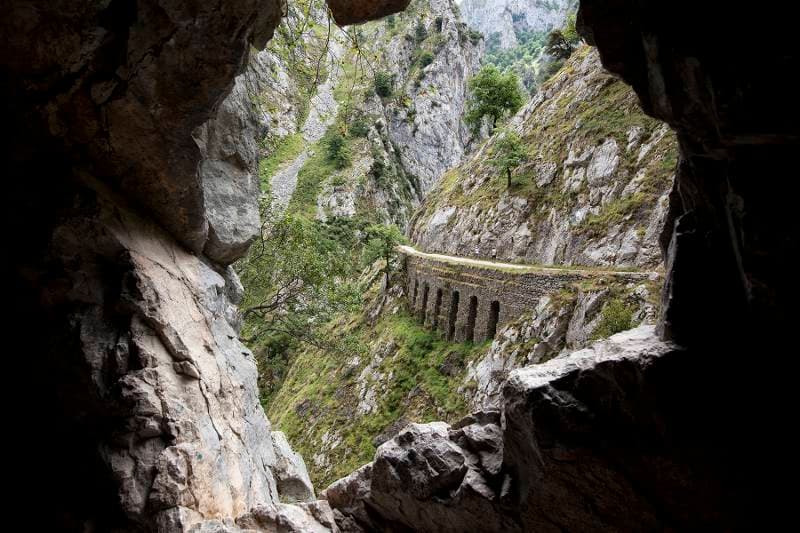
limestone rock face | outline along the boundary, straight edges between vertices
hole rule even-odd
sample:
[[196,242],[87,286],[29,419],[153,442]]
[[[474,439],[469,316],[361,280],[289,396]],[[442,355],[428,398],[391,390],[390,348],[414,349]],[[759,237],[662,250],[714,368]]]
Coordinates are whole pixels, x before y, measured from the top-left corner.
[[[718,1],[697,6],[652,1],[633,7],[634,1],[592,0],[581,2],[578,20],[579,31],[599,49],[604,66],[633,86],[645,112],[662,119],[677,131],[682,156],[662,244],[669,249],[667,289],[665,293],[663,331],[684,344],[707,344],[710,339],[729,339],[735,348],[755,331],[760,339],[778,339],[796,321],[798,291],[786,258],[798,251],[800,229],[793,207],[798,192],[797,181],[780,184],[764,181],[764,176],[779,176],[794,165],[800,112],[790,85],[783,78],[799,62],[796,46],[792,45],[792,17],[780,17],[776,27],[779,37],[768,45],[749,46],[734,37],[747,28],[764,27],[771,15],[740,7],[726,11]],[[787,50],[779,54],[768,54],[767,49]],[[752,62],[759,66],[751,70],[744,66]]]
[[595,341],[597,336],[606,336],[613,332],[603,333],[602,325],[605,313],[616,305],[623,305],[630,314],[630,327],[655,324],[657,317],[657,291],[660,286],[657,282],[645,283],[631,283],[612,286],[588,288],[542,297],[535,310],[501,329],[486,354],[468,363],[462,388],[467,402],[472,410],[500,408],[504,384],[512,370],[529,365],[540,364],[554,357],[583,348]]
[[574,53],[564,69],[540,89],[509,125],[520,134],[529,154],[529,162],[516,169],[512,189],[507,189],[504,178],[492,165],[495,137],[459,166],[447,173],[415,216],[411,231],[413,242],[426,251],[543,264],[594,265],[652,268],[662,263],[659,238],[665,220],[677,157],[677,144],[668,127],[645,116],[638,108],[635,95],[624,83],[604,72],[597,53],[585,46]]
[[482,531],[543,531],[652,530],[668,523],[681,530],[736,523],[742,512],[737,506],[746,496],[726,483],[738,476],[713,459],[727,435],[703,425],[718,403],[698,407],[679,398],[700,392],[711,367],[704,364],[693,366],[699,373],[676,388],[671,384],[694,365],[681,349],[657,339],[653,326],[642,326],[581,350],[512,372],[502,392],[501,413],[479,412],[452,427],[442,423],[412,425],[378,449],[374,462],[328,488],[323,494],[338,513],[340,523],[356,522],[369,531],[393,526],[419,531],[473,531],[477,523]]
[[[390,523],[420,531],[470,531],[479,523],[482,531],[516,530],[513,519],[496,515],[492,507],[500,504],[503,481],[501,467],[503,459],[499,412],[480,412],[466,418],[452,427],[442,422],[410,425],[396,437],[379,448],[374,462],[330,486],[323,495],[338,512],[337,516],[344,529],[353,522],[368,530],[382,530]],[[432,502],[431,506],[419,506],[420,501]]]
[[[201,2],[186,0],[107,1],[80,3],[11,1],[0,6],[0,26],[4,45],[0,54],[0,96],[12,137],[2,145],[11,201],[3,213],[5,227],[16,228],[7,246],[15,251],[8,280],[15,306],[8,349],[17,355],[7,368],[21,400],[15,425],[25,436],[13,452],[20,496],[19,515],[35,516],[39,529],[64,531],[335,531],[330,507],[316,501],[301,459],[272,431],[258,399],[255,361],[238,339],[240,284],[229,264],[244,253],[257,227],[254,131],[260,127],[249,89],[263,81],[243,72],[250,48],[263,48],[287,6],[280,0]],[[45,478],[53,496],[45,507],[30,499]],[[40,376],[34,387],[27,377]]]
[[520,31],[546,32],[563,25],[568,9],[574,2],[570,0],[557,0],[546,2],[535,0],[463,0],[460,5],[461,12],[466,22],[472,27],[483,33],[488,38],[496,33],[502,49],[515,46],[518,42],[515,32]]
[[[380,22],[358,28],[361,52],[378,57],[379,71],[392,78],[392,97],[382,98],[374,93],[374,72],[348,82],[355,83],[352,100],[341,109],[354,108],[354,117],[363,120],[367,133],[353,143],[353,160],[351,165],[328,176],[317,196],[317,217],[323,220],[335,217],[356,217],[363,214],[406,228],[419,203],[447,169],[461,162],[470,150],[475,140],[463,120],[467,95],[466,80],[478,70],[483,52],[483,41],[472,37],[458,15],[457,7],[452,0],[425,0],[411,5],[407,11],[394,18],[392,23]],[[332,40],[341,40],[342,50],[337,53],[330,71],[335,74],[341,60],[350,71],[362,72],[360,60],[343,34],[334,32]],[[282,203],[288,203],[288,194],[275,194],[284,188],[281,184],[287,176],[294,177],[307,160],[302,154],[292,162],[285,164],[271,180],[274,197],[284,196]],[[317,136],[304,135],[306,141],[317,142],[335,116],[337,103],[331,90],[328,98],[334,111]],[[283,109],[286,96],[272,90],[269,100],[277,109]],[[273,131],[293,131],[291,117],[287,117]],[[415,35],[419,25],[427,36],[421,40]],[[423,51],[430,54],[430,63],[422,64]],[[310,117],[317,106],[312,99]]]
[[245,73],[237,77],[231,92],[221,104],[216,117],[202,126],[194,133],[203,158],[199,169],[208,224],[208,239],[204,248],[204,254],[215,262],[229,264],[243,255],[260,231],[260,221],[258,208],[259,184],[257,170],[257,151],[256,142],[258,119],[247,87],[252,68]]
[[[430,64],[421,68],[418,84],[409,78],[415,59],[416,43],[403,36],[392,39],[386,51],[385,63],[398,80],[405,79],[405,91],[412,103],[411,107],[391,101],[383,103],[389,137],[395,146],[401,147],[400,159],[405,169],[417,178],[423,195],[429,191],[445,171],[460,162],[468,151],[472,136],[463,119],[467,95],[467,81],[479,68],[483,50],[483,40],[473,43],[468,36],[452,0],[427,0],[428,6],[417,6],[420,12],[404,14],[409,17],[416,15],[416,23],[423,25],[430,36],[438,41],[433,60]],[[438,18],[442,19],[441,30],[437,30]],[[409,27],[409,33],[416,28],[412,23]]]

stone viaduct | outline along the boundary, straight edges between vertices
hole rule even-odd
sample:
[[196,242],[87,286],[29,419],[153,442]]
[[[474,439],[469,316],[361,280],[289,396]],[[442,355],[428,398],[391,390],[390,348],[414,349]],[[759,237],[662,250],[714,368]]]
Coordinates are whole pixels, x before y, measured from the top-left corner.
[[633,272],[580,269],[541,268],[459,258],[419,252],[404,245],[399,250],[404,258],[409,307],[424,324],[440,331],[450,340],[457,342],[470,341],[479,342],[492,339],[501,327],[534,309],[542,296],[555,293],[575,282],[606,277],[640,282],[654,274],[647,272]]

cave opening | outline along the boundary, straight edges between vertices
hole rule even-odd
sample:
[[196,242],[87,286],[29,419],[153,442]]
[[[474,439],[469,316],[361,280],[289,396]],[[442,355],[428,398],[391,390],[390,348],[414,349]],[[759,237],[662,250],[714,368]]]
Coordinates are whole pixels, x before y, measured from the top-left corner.
[[[14,442],[23,495],[44,527],[59,530],[150,529],[157,514],[170,527],[185,485],[198,481],[181,461],[200,460],[201,453],[175,457],[160,455],[166,445],[196,446],[173,427],[172,415],[209,412],[201,437],[218,434],[207,403],[159,403],[149,393],[151,383],[178,383],[176,394],[199,389],[203,373],[186,360],[184,323],[158,306],[182,291],[218,306],[204,318],[229,336],[200,332],[218,351],[239,358],[225,368],[243,372],[253,366],[227,325],[211,321],[230,312],[219,294],[237,291],[224,278],[228,262],[217,229],[209,234],[202,187],[196,171],[201,158],[191,136],[219,104],[250,45],[243,39],[216,46],[234,25],[239,36],[250,35],[251,25],[269,26],[263,2],[246,13],[225,11],[198,18],[192,10],[180,15],[199,23],[188,36],[159,10],[141,14],[143,39],[126,41],[133,14],[111,26],[105,20],[121,3],[112,1],[113,9],[82,19],[41,6],[41,34],[28,14],[16,30],[2,16],[3,32],[20,36],[3,55],[2,101],[14,139],[4,145],[10,200],[3,216],[10,233],[12,299],[16,312],[10,321],[10,376],[19,408],[11,406],[20,438]],[[774,354],[792,353],[792,327],[797,321],[797,287],[792,266],[798,254],[797,181],[790,179],[796,165],[798,112],[794,85],[784,75],[797,70],[796,42],[781,17],[761,22],[761,15],[732,6],[693,6],[679,2],[667,13],[652,0],[633,10],[632,3],[583,0],[579,25],[583,34],[603,51],[604,61],[637,90],[647,111],[678,129],[681,147],[677,184],[669,198],[662,242],[667,264],[658,334],[686,346],[664,362],[639,369],[633,357],[600,373],[584,366],[578,380],[563,380],[564,392],[587,405],[597,396],[602,424],[594,427],[542,396],[541,424],[528,433],[540,438],[542,458],[580,455],[597,470],[611,456],[609,474],[637,489],[621,505],[643,504],[628,513],[689,529],[743,528],[756,522],[760,489],[778,457],[792,457],[778,431],[790,419],[791,359],[783,372],[771,372],[764,360]],[[519,502],[542,493],[563,495],[560,509],[581,509],[596,487],[584,477],[565,476],[573,491],[558,491],[564,461],[553,460],[542,490],[525,493],[527,479],[520,481]],[[178,291],[166,287],[172,273],[148,271],[157,249],[166,249],[189,273]],[[66,47],[81,44],[52,61],[41,54],[25,64],[17,59],[36,47],[33,39]],[[460,294],[450,292],[446,336],[455,338]],[[44,479],[58,496],[45,508],[29,495],[39,493]],[[753,394],[752,370],[761,364],[769,391]],[[500,306],[491,302],[486,336],[496,336]],[[124,58],[153,56],[147,68],[129,69]],[[104,33],[96,51],[80,36]],[[225,475],[213,489],[229,489],[237,475]],[[468,339],[474,338],[473,298],[467,318]],[[513,474],[525,476],[526,455],[513,464]],[[300,402],[297,411],[313,417],[317,405]],[[443,295],[438,288],[432,320],[437,324]],[[419,281],[414,279],[411,309],[417,308]],[[153,485],[157,473],[162,491],[136,492]],[[653,474],[653,456],[669,475]],[[155,49],[137,48],[141,42],[168,43]],[[613,523],[626,513],[612,512],[603,517]],[[424,321],[429,287],[425,284],[422,309]],[[670,479],[691,481],[665,489]],[[131,236],[148,245],[133,249]],[[246,371],[242,383],[256,382]],[[150,382],[134,387],[143,374]],[[657,517],[647,515],[656,501]],[[198,422],[182,418],[186,428]]]

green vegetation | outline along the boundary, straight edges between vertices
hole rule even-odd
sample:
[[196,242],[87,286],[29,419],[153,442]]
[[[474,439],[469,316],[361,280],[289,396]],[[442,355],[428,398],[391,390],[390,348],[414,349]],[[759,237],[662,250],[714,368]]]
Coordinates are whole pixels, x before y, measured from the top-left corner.
[[393,92],[394,76],[386,72],[376,72],[374,80],[374,90],[377,95],[383,98],[387,98],[391,97]]
[[514,131],[506,130],[498,135],[498,141],[495,143],[493,156],[490,162],[499,172],[507,175],[507,188],[510,189],[512,185],[512,170],[516,168],[528,159],[528,153],[519,136]]
[[617,333],[630,329],[633,325],[633,320],[634,306],[627,303],[620,297],[615,297],[608,301],[604,306],[601,312],[601,318],[600,322],[592,334],[592,339],[594,340],[607,338]]
[[269,156],[259,161],[259,176],[263,192],[268,190],[270,181],[280,166],[285,163],[293,160],[299,155],[303,148],[304,142],[301,134],[297,133],[283,138]]
[[469,81],[470,97],[467,103],[467,109],[465,121],[475,129],[479,128],[484,117],[489,117],[493,128],[497,126],[498,120],[506,116],[512,115],[520,109],[524,101],[518,77],[512,72],[501,73],[494,65],[486,65]]
[[369,265],[378,260],[382,260],[384,264],[382,271],[385,277],[385,285],[388,290],[390,284],[390,278],[392,271],[392,266],[398,253],[396,249],[399,244],[405,242],[405,238],[397,226],[393,225],[373,225],[366,229],[368,238],[364,251],[364,255],[365,263]]
[[348,167],[351,163],[351,154],[344,137],[339,132],[335,130],[329,132],[324,139],[326,150],[326,154],[328,161],[332,163],[336,169],[342,169]]
[[423,68],[431,64],[434,60],[434,54],[429,51],[424,51],[419,55],[418,62],[421,68]]
[[367,119],[364,115],[359,114],[353,117],[349,126],[348,135],[352,138],[362,138],[367,136],[369,131],[369,123]]
[[567,16],[565,26],[550,33],[525,29],[521,26],[515,28],[516,45],[505,49],[501,48],[501,36],[497,32],[488,35],[484,62],[496,66],[500,71],[516,73],[526,90],[532,94],[563,66],[564,61],[581,42],[576,29],[576,15],[574,11]]
[[[542,100],[525,119],[519,128],[521,143],[530,154],[531,163],[520,166],[512,175],[511,195],[527,200],[528,212],[528,226],[536,238],[536,230],[554,211],[564,216],[585,204],[588,187],[585,179],[577,182],[578,187],[566,187],[564,179],[578,171],[564,166],[571,149],[574,158],[604,139],[613,139],[617,142],[619,162],[614,179],[623,187],[636,176],[638,183],[635,193],[622,196],[604,204],[599,212],[593,211],[571,229],[576,239],[589,240],[601,237],[617,224],[640,226],[659,196],[669,189],[675,171],[677,148],[674,135],[663,135],[662,124],[641,112],[635,93],[624,83],[598,68],[578,74],[592,50],[589,46],[582,46],[575,51],[558,75],[546,83],[545,88],[552,90],[551,85],[559,84],[551,98]],[[440,205],[473,208],[477,206],[485,213],[496,207],[508,185],[508,174],[502,175],[503,167],[496,165],[497,145],[504,135],[498,131],[479,151],[480,155],[447,172],[429,195],[419,219],[429,219]],[[640,161],[638,148],[627,150],[629,132],[639,130],[641,143],[653,146]],[[537,179],[546,167],[555,173],[549,185],[537,186]],[[477,186],[464,186],[473,183]]]
[[345,280],[351,273],[351,267],[346,255],[321,229],[319,224],[294,215],[276,218],[265,208],[262,216],[266,222],[259,242],[254,245],[248,255],[235,266],[246,290],[241,306],[244,323],[242,338],[254,349],[261,371],[261,391],[264,398],[268,398],[280,383],[289,363],[288,351],[306,343],[332,350],[347,350],[351,344],[349,338],[328,336],[320,326],[337,314],[355,309],[361,302],[357,285]]
[[[395,312],[381,313],[373,324],[363,316],[343,317],[329,327],[345,334],[353,335],[373,353],[353,366],[353,357],[345,354],[322,352],[311,346],[299,354],[283,386],[268,406],[268,415],[275,425],[286,433],[294,448],[306,457],[310,475],[316,486],[323,487],[372,459],[377,444],[376,437],[398,421],[428,422],[435,420],[456,421],[468,412],[463,395],[458,390],[464,380],[466,364],[488,350],[488,343],[472,344],[454,344],[420,325],[417,318],[401,307]],[[369,376],[360,381],[381,391],[374,397],[374,409],[359,410],[358,406],[361,399],[359,380],[367,361],[375,361]],[[322,449],[323,438],[327,434],[329,440],[332,434],[343,440],[337,447],[326,450],[329,460],[329,466],[317,466],[311,458]],[[372,300],[381,300],[374,285],[369,293]],[[384,390],[373,377],[387,385]]]
[[488,37],[486,47],[485,63],[493,65],[503,72],[512,71],[518,76],[529,93],[536,92],[536,66],[543,49],[546,36],[544,32],[523,31],[516,32],[517,45],[507,49],[500,48],[500,33],[493,33]]
[[415,28],[415,38],[418,44],[422,42],[428,37],[428,32],[422,20],[419,20]]
[[288,206],[289,212],[304,215],[311,221],[316,216],[316,199],[322,184],[325,180],[336,172],[336,165],[328,159],[324,149],[324,144],[319,143],[313,147],[314,154],[310,156],[298,174],[297,185]]

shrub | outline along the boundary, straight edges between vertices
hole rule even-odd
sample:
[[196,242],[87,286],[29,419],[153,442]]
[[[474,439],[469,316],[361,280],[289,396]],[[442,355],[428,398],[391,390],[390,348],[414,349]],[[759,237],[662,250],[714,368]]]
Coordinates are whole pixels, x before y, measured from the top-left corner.
[[471,29],[470,28],[468,35],[470,41],[472,45],[477,45],[480,41],[480,40],[484,38],[483,34],[478,31]]
[[338,131],[334,131],[333,133],[329,134],[326,140],[326,153],[327,159],[335,165],[339,169],[349,166],[351,162],[351,155],[345,139]]
[[369,131],[369,124],[367,119],[363,115],[359,115],[354,117],[350,125],[348,133],[351,138],[361,138],[366,137]]
[[387,98],[391,96],[393,91],[393,76],[386,72],[378,72],[375,75],[374,86],[375,93],[382,98]]
[[431,64],[434,60],[434,55],[429,51],[424,51],[419,57],[419,65],[423,68]]
[[423,22],[420,19],[417,23],[415,30],[415,37],[417,42],[420,43],[425,40],[428,36],[428,32]]
[[617,333],[630,329],[632,326],[634,309],[621,298],[614,298],[606,303],[601,312],[601,318],[600,322],[592,335],[592,340],[600,339],[609,337]]
[[512,170],[527,160],[528,156],[525,146],[518,135],[514,132],[510,130],[500,135],[495,145],[495,149],[490,164],[507,177],[507,188],[511,189],[512,181]]

